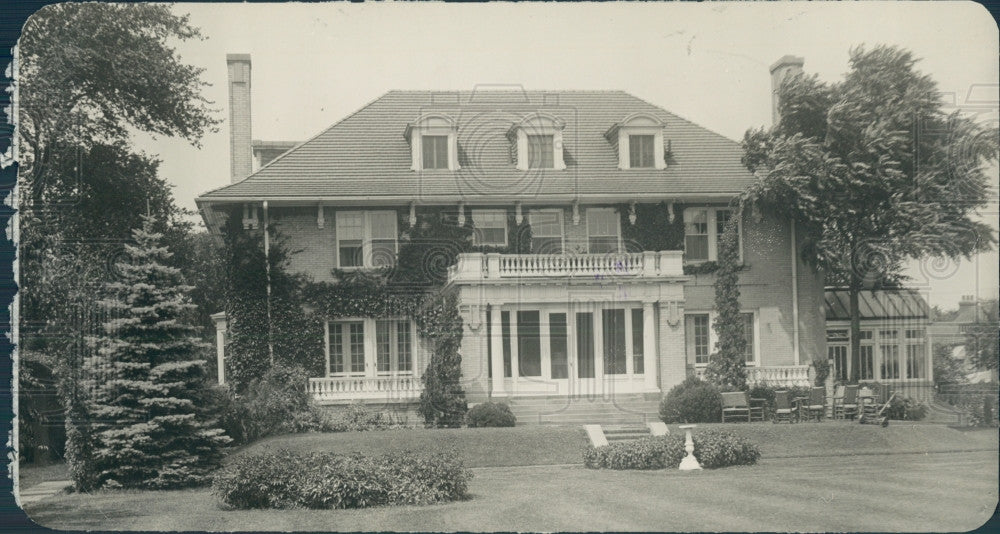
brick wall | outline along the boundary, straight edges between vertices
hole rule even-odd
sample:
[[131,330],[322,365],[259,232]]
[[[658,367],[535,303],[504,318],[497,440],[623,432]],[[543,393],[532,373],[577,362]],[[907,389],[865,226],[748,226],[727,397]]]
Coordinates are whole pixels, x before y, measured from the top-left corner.
[[227,59],[229,87],[229,116],[231,171],[231,181],[235,183],[250,175],[252,168],[251,137],[251,64],[248,56],[238,55],[230,55]]
[[335,222],[333,208],[324,207],[324,228],[319,228],[317,222],[317,207],[274,207],[269,210],[270,220],[276,230],[276,236],[289,253],[288,270],[294,273],[306,274],[316,281],[332,281],[332,273],[336,260]]
[[[793,313],[791,283],[791,267],[790,226],[771,217],[756,221],[747,213],[743,222],[743,259],[748,268],[739,273],[741,308],[758,312],[758,328],[761,365],[794,365],[793,342]],[[799,309],[800,364],[808,364],[816,356],[825,354],[823,332],[823,277],[799,261],[797,266]],[[688,312],[706,312],[714,308],[714,275],[697,275],[685,288],[685,307]]]

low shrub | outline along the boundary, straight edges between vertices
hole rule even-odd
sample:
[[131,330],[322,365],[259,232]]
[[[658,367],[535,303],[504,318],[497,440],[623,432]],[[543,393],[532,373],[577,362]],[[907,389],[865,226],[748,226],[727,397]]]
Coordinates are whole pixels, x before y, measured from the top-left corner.
[[672,388],[660,403],[659,414],[661,419],[666,423],[686,423],[719,422],[721,418],[721,394],[717,387],[694,376],[691,376]]
[[737,465],[754,465],[760,458],[760,450],[745,437],[732,432],[715,430],[705,430],[693,436],[694,446],[694,454],[704,468],[716,468]]
[[213,481],[213,493],[226,505],[238,509],[261,508],[289,508],[300,507],[318,509],[360,508],[383,505],[425,504],[463,499],[468,497],[468,482],[472,476],[471,471],[465,468],[455,452],[424,454],[405,452],[376,456],[317,453],[302,455],[282,450],[272,453],[240,456],[229,466],[217,473]]
[[306,389],[307,373],[301,368],[275,364],[261,377],[252,381],[244,394],[238,395],[229,388],[217,388],[212,397],[213,408],[219,415],[219,426],[238,444],[245,444],[270,435],[311,431],[333,430],[332,423],[323,411],[313,402]]
[[927,413],[927,406],[907,397],[897,395],[894,397],[886,411],[886,415],[892,420],[897,420],[918,421],[924,419]]
[[[628,469],[646,470],[651,469],[677,468],[686,454],[684,447],[685,438],[681,435],[667,435],[669,436],[652,437],[626,442],[619,442],[600,447],[587,447],[583,454],[585,467],[596,469],[600,468],[621,470]],[[737,465],[753,465],[760,459],[759,449],[744,437],[728,431],[706,430],[693,434],[694,454],[704,468],[716,468]]]
[[396,422],[388,415],[380,411],[374,410],[360,402],[356,402],[349,405],[340,413],[330,418],[329,428],[324,430],[341,431],[360,431],[383,430],[393,428],[398,428],[402,426]]
[[504,403],[484,402],[473,407],[467,414],[467,422],[469,427],[513,427],[516,423],[516,418],[508,405]]

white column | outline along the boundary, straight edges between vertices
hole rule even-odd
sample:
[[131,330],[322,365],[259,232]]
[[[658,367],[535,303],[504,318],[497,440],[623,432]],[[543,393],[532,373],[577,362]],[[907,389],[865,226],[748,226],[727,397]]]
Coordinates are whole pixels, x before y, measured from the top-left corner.
[[217,321],[217,374],[218,384],[222,385],[225,384],[225,345],[226,325],[225,321]]
[[491,306],[491,334],[490,338],[492,359],[491,361],[492,383],[492,395],[504,394],[504,373],[502,335],[502,329],[501,312],[498,306]]
[[509,314],[510,320],[510,336],[511,358],[512,384],[512,392],[516,393],[518,389],[519,369],[519,364],[517,325],[517,310],[510,310]]
[[645,381],[646,389],[652,390],[657,388],[658,366],[657,343],[655,312],[654,307],[652,302],[643,302],[643,350]]
[[599,306],[593,307],[592,319],[594,338],[594,371],[596,387],[596,392],[603,396],[605,394],[604,375],[604,354],[602,310]]
[[545,380],[551,380],[551,346],[549,316],[549,311],[543,307],[539,311],[539,337],[540,349],[541,371],[541,377]]
[[326,365],[324,371],[324,376],[330,376],[330,326],[328,320],[324,320],[324,349],[325,361]]

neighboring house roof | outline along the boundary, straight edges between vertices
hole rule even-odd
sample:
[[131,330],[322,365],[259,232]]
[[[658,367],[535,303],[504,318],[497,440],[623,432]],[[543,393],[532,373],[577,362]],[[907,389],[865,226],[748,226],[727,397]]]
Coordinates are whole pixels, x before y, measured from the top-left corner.
[[[863,291],[859,295],[859,311],[862,320],[895,319],[925,319],[929,317],[929,307],[926,301],[916,290],[908,289],[897,290]],[[849,292],[845,290],[835,289],[825,291],[825,310],[827,321],[850,320]]]
[[[357,197],[373,198],[384,197],[486,199],[512,195],[543,198],[636,194],[682,197],[686,195],[733,195],[755,180],[742,164],[740,144],[621,91],[487,91],[465,92],[391,91],[256,171],[242,181],[206,193],[197,199],[202,202],[278,199],[282,200]],[[563,141],[567,170],[518,170],[513,160],[512,144],[507,132],[517,120],[540,111],[564,120]],[[615,144],[605,136],[607,130],[637,111],[652,114],[664,122],[664,140],[669,149],[666,169],[618,169]],[[443,113],[457,121],[459,170],[411,170],[411,147],[404,136],[407,126],[428,112]]]

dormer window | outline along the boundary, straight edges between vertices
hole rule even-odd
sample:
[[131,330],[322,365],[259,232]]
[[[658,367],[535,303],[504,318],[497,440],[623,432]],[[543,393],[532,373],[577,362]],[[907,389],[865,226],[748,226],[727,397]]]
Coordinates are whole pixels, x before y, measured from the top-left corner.
[[427,169],[448,169],[448,135],[421,135],[422,149],[422,168]]
[[457,124],[451,117],[441,114],[427,114],[407,126],[403,136],[410,142],[412,161],[411,170],[419,171],[424,170],[458,170],[457,145]]
[[636,113],[613,125],[605,134],[609,141],[617,145],[619,169],[654,169],[661,170],[666,168],[666,164],[664,152],[664,124],[662,120],[652,114],[644,113]]
[[554,168],[554,151],[553,147],[554,139],[554,135],[527,135],[528,147],[528,158],[529,168]]
[[563,153],[563,134],[564,122],[556,117],[543,113],[533,113],[514,125],[509,133],[512,141],[516,143],[516,162],[517,168],[522,170],[535,169],[551,169],[562,170],[566,168]]
[[654,143],[655,135],[629,135],[629,154],[630,168],[654,168]]

